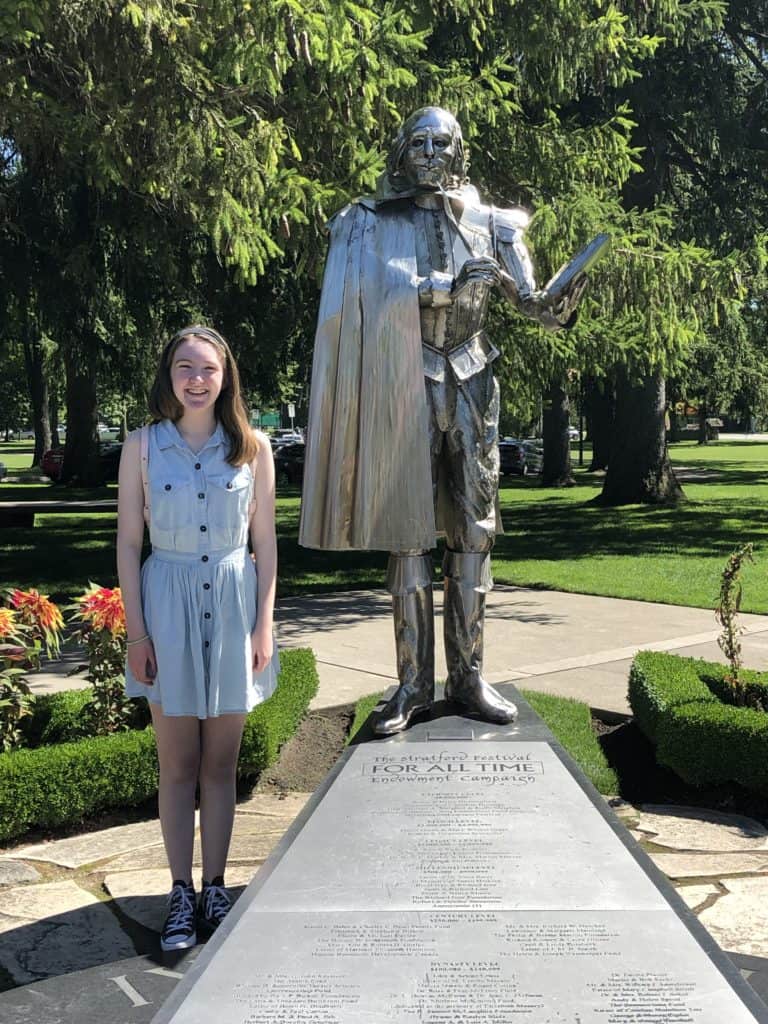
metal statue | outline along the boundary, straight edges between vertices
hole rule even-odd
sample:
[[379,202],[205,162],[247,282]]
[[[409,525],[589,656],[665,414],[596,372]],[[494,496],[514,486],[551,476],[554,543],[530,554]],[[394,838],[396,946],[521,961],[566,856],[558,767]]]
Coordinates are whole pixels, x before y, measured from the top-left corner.
[[312,548],[390,551],[386,583],[393,602],[399,687],[373,726],[381,736],[397,732],[434,701],[434,634],[431,551],[440,532],[445,532],[444,581],[444,635],[448,672],[444,696],[487,722],[508,723],[517,709],[482,678],[485,595],[491,590],[490,554],[497,529],[499,391],[492,364],[499,353],[483,330],[491,289],[498,288],[519,311],[553,330],[569,325],[585,284],[583,269],[595,259],[592,250],[545,290],[538,290],[523,236],[529,217],[520,209],[497,209],[481,204],[476,189],[468,183],[461,128],[452,113],[430,106],[412,113],[400,129],[375,197],[359,199],[338,212],[330,223],[331,241],[323,285],[315,345],[299,543]]

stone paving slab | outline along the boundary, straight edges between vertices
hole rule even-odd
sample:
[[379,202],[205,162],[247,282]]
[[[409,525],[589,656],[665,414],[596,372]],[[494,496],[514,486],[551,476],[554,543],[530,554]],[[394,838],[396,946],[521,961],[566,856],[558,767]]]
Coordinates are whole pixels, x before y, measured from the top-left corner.
[[[242,831],[237,820],[230,848],[228,863],[247,863],[255,866],[263,862],[282,837],[287,826],[266,829],[263,825],[251,833]],[[101,866],[101,870],[112,872],[167,868],[167,860],[163,844],[121,855]],[[193,854],[193,866],[200,867],[202,863],[202,853],[199,838],[196,838]]]
[[40,873],[33,867],[17,860],[9,859],[0,859],[0,887],[22,883],[36,881],[40,879]]
[[7,970],[17,984],[24,984],[132,955],[137,951],[108,907],[71,880],[12,888],[0,891],[0,965]]
[[19,848],[7,853],[9,858],[47,862],[70,868],[76,868],[124,853],[162,842],[162,837],[159,820],[155,819],[87,833],[80,835]]
[[720,896],[722,890],[713,882],[705,885],[688,885],[677,887],[677,892],[685,902],[691,910],[698,914],[705,905],[710,901]]
[[768,830],[755,819],[696,808],[643,805],[639,810],[637,830],[655,844],[679,850],[717,852],[733,852],[768,851]]
[[[149,929],[160,932],[167,912],[167,898],[170,888],[170,879],[167,865],[163,868],[110,873],[104,880],[104,885],[123,913]],[[237,898],[253,876],[256,866],[232,864],[228,868],[226,878],[227,886],[233,898]],[[193,879],[198,893],[201,886],[200,872],[196,871]]]
[[261,815],[271,819],[275,819],[287,827],[304,806],[311,795],[310,793],[296,792],[288,792],[283,796],[277,797],[269,793],[256,793],[247,799],[236,803],[236,814],[248,814]]
[[727,878],[721,883],[727,891],[709,907],[702,911],[699,916],[702,923],[711,933],[722,948],[753,956],[768,957],[768,877],[753,878]]
[[671,879],[692,878],[724,878],[740,874],[768,874],[768,855],[756,853],[661,853],[653,851],[647,851],[658,868]]

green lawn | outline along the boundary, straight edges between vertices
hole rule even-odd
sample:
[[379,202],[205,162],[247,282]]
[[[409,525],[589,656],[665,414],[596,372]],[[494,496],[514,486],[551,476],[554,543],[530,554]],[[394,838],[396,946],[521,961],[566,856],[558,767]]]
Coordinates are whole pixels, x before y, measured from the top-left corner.
[[494,554],[494,576],[498,582],[704,607],[714,607],[718,593],[720,572],[730,551],[749,540],[755,544],[756,564],[745,568],[743,611],[768,612],[768,576],[762,563],[768,548],[768,444],[756,442],[719,444],[704,448],[687,441],[671,446],[671,458],[681,474],[688,501],[675,508],[655,508],[636,505],[606,510],[588,503],[600,492],[601,478],[577,471],[578,486],[564,491],[547,491],[522,481],[503,481],[500,495],[505,534],[498,538]]
[[[601,477],[576,469],[577,487],[565,490],[547,490],[520,478],[503,478],[499,497],[505,533],[498,538],[494,555],[494,576],[498,582],[712,608],[717,598],[720,572],[730,551],[749,540],[756,546],[756,565],[745,568],[743,610],[768,612],[768,574],[763,563],[768,549],[768,444],[758,442],[720,443],[701,449],[693,441],[672,445],[672,458],[677,467],[686,467],[685,492],[690,500],[676,509],[629,506],[618,509],[604,509],[588,504],[600,491]],[[91,579],[106,584],[115,583],[114,515],[37,516],[35,530],[0,529],[0,578],[5,584],[36,586],[61,596],[76,593]],[[279,595],[382,585],[386,553],[343,553],[310,551],[298,547],[299,494],[288,489],[278,497]],[[32,483],[0,485],[0,501],[89,496],[87,492]],[[114,496],[114,486],[90,493],[92,497]],[[0,461],[8,461],[0,445]]]

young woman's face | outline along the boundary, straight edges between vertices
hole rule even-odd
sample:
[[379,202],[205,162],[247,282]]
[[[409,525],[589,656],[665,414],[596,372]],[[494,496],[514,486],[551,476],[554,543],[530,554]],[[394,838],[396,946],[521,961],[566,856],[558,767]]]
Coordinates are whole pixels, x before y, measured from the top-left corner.
[[225,381],[222,357],[214,345],[200,338],[190,336],[182,341],[174,352],[170,369],[171,382],[174,394],[185,410],[196,411],[212,408],[221,391]]

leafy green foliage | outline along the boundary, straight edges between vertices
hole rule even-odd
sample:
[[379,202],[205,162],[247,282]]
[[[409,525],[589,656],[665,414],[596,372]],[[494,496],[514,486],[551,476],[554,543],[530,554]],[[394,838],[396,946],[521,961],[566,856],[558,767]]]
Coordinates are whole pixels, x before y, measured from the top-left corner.
[[[719,699],[728,690],[724,680],[724,666],[668,654],[645,651],[635,656],[630,673],[629,696],[635,719],[642,730],[657,747],[656,753],[658,762],[676,772],[685,782],[699,787],[722,782],[736,782],[753,792],[768,796],[768,714],[751,708],[736,707]],[[763,673],[759,679],[755,673],[750,681],[753,690],[762,690],[764,707],[768,693],[768,677]],[[719,677],[719,687],[711,687],[706,683]]]

